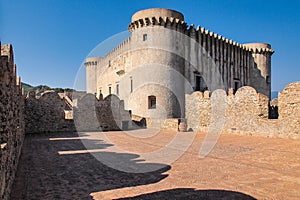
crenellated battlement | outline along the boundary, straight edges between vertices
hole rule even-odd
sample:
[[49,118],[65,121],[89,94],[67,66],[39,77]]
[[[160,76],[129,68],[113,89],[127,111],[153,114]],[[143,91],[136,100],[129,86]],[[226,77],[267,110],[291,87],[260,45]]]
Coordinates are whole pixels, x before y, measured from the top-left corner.
[[238,89],[234,95],[232,88],[227,92],[223,90],[215,90],[211,96],[209,91],[203,92],[196,92],[186,95],[186,115],[188,127],[196,131],[202,131],[207,130],[209,126],[213,125],[214,120],[213,116],[214,106],[221,107],[220,102],[224,103],[223,108],[224,108],[223,113],[219,111],[218,116],[224,116],[225,120],[220,131],[223,133],[230,133],[246,135],[252,135],[268,137],[278,137],[299,139],[300,121],[299,113],[300,113],[300,87],[300,82],[294,82],[285,87],[283,91],[279,94],[278,105],[279,118],[275,120],[273,119],[268,119],[268,114],[269,100],[267,96],[257,92],[253,87],[245,86]]
[[105,57],[98,57],[86,58],[86,62],[83,64],[87,67],[94,66],[107,66],[109,65],[109,61],[112,60],[119,55],[130,50],[130,46],[128,44],[130,43],[131,39],[131,37],[129,37],[121,43],[111,51],[104,56]]
[[[162,26],[166,28],[180,32],[192,38],[202,45],[204,40],[213,39],[217,44],[223,43],[223,45],[228,45],[233,48],[237,48],[242,51],[257,54],[262,54],[266,53],[272,55],[274,52],[270,45],[262,43],[241,44],[237,42],[230,39],[224,37],[205,28],[198,25],[196,28],[194,24],[188,26],[184,19],[183,15],[179,12],[167,9],[148,9],[137,12],[133,15],[132,20],[128,27],[129,31],[132,32],[138,28],[158,26]],[[109,62],[119,55],[125,52],[130,51],[130,48],[131,36],[130,36],[111,51],[103,57],[99,58],[87,58],[85,65],[86,67],[91,66],[107,66],[110,64]],[[162,16],[161,14],[164,14],[168,16]]]
[[[107,61],[112,59],[116,57],[116,56],[121,54],[130,50],[130,46],[127,44],[130,44],[131,40],[131,37],[129,37],[126,39],[111,51],[105,56],[106,60]],[[102,61],[106,62],[104,60],[104,59]]]
[[257,92],[254,87],[248,86],[243,86],[236,91],[235,92],[233,88],[230,88],[226,91],[222,89],[218,89],[218,90],[212,92],[207,90],[207,91],[202,92],[200,91],[196,91],[191,94],[186,95],[195,97],[199,100],[204,99],[211,100],[213,93],[217,93],[221,91],[225,96],[227,98],[240,98],[239,96],[243,93],[247,93],[247,96],[251,96],[248,94],[252,94],[257,97],[255,98],[260,98],[263,96],[264,99],[268,100],[268,98],[264,95],[260,93]]
[[187,23],[178,19],[170,17],[160,17],[158,18],[154,17],[150,17],[152,18],[147,18],[136,20],[138,21],[131,22],[128,28],[131,32],[138,28],[140,28],[148,26],[162,26],[175,30],[184,32],[188,28]]
[[[177,18],[165,16],[149,16],[149,13],[147,12],[148,15],[138,15],[133,17],[133,21],[129,24],[128,29],[131,32],[139,28],[147,27],[160,26],[181,32],[193,38],[198,42],[202,35],[206,37],[214,38],[220,42],[225,42],[225,43],[253,53],[267,53],[272,54],[275,52],[271,48],[251,46],[242,44],[226,38],[220,35],[202,27],[198,25],[195,29],[195,24],[191,24],[189,27],[185,21],[182,20],[185,18]],[[145,12],[148,10],[140,11],[141,12]],[[167,8],[162,10],[168,10]],[[142,17],[139,20],[138,17]],[[260,43],[255,43],[258,44]]]

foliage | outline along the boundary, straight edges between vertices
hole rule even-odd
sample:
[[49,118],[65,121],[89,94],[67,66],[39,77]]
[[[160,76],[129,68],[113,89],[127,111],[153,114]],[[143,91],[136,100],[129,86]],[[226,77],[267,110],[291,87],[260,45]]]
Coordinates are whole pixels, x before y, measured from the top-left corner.
[[31,86],[31,85],[24,83],[22,83],[22,86],[24,90],[24,94],[27,95],[28,92],[31,91],[36,91],[36,93],[40,93],[45,91],[48,90],[54,90],[54,91],[63,93],[64,92],[73,92],[74,90],[70,88],[64,88],[66,89],[60,88],[52,88],[46,85]]

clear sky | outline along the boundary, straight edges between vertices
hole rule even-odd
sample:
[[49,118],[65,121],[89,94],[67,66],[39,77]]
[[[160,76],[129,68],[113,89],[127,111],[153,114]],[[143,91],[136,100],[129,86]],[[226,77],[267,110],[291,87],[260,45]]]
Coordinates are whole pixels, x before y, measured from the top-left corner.
[[284,1],[272,0],[178,0],[75,0],[0,0],[0,38],[3,44],[12,42],[15,53],[15,61],[18,67],[18,73],[24,82],[34,85],[44,84],[54,87],[73,87],[74,80],[77,72],[85,58],[94,47],[111,36],[127,30],[132,14],[142,9],[157,7],[174,9],[184,14],[186,23],[200,26],[240,43],[257,42],[263,42],[271,44],[275,52],[272,57],[272,91],[281,91],[285,85],[295,81],[300,81],[300,38],[300,0],[288,0]]

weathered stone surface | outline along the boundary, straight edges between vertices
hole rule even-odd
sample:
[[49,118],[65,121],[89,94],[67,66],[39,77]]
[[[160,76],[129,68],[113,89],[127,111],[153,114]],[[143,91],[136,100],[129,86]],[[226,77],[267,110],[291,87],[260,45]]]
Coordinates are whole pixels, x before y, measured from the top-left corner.
[[16,67],[14,63],[12,45],[1,45],[0,62],[0,142],[1,146],[0,151],[0,199],[5,200],[9,199],[12,184],[14,180],[15,175],[17,168],[20,153],[24,137],[24,119],[23,115],[24,107],[24,100],[22,96],[22,90],[21,83],[20,79],[16,75]]
[[162,125],[161,128],[164,129],[169,130],[178,131],[178,128],[180,121],[186,121],[183,119],[177,119],[169,118],[171,119],[166,119]]
[[72,119],[66,119],[65,112],[67,105],[65,100],[59,96],[57,92],[51,91],[47,91],[42,94],[40,98],[35,98],[35,94],[31,92],[28,95],[25,101],[25,132],[28,133],[54,132],[69,131],[74,131],[76,130]]
[[195,92],[190,95],[186,95],[186,106],[185,104],[186,110],[186,117],[188,125],[188,129],[195,131],[200,130],[206,130],[210,123],[211,113],[211,103],[209,97],[209,93],[207,90],[205,93],[205,99],[202,92]]
[[95,96],[91,94],[87,94],[77,101],[77,105],[73,107],[74,111],[74,119],[77,131],[88,131],[86,130],[95,131],[120,130],[124,130],[132,128],[132,124],[130,112],[124,109],[124,102],[120,100],[117,96],[113,95],[108,96],[102,100],[98,100]]
[[[279,113],[279,119],[268,119],[269,112],[268,108],[269,104],[269,100],[267,96],[257,93],[254,88],[247,86],[240,88],[234,96],[229,90],[229,95],[225,97],[226,107],[225,111],[226,117],[221,129],[223,133],[231,133],[236,134],[269,137],[276,137],[300,139],[300,82],[289,84],[279,95],[278,101]],[[198,92],[195,92],[190,95],[186,95],[186,115],[188,127],[196,131],[206,131],[208,127],[211,127],[214,121],[219,121],[216,119],[212,118],[212,98],[203,98],[202,94]],[[221,117],[222,112],[218,113]]]
[[294,82],[296,83],[292,83],[285,87],[283,91],[279,94],[278,102],[279,116],[279,120],[282,124],[282,126],[286,128],[289,133],[291,137],[296,137],[296,134],[299,139],[300,131],[300,82]]

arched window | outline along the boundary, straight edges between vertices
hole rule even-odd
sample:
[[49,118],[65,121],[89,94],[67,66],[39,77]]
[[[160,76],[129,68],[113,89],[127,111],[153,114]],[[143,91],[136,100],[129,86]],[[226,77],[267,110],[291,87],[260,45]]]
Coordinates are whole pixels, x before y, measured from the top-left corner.
[[148,96],[148,109],[156,109],[156,96],[150,95],[152,96]]

